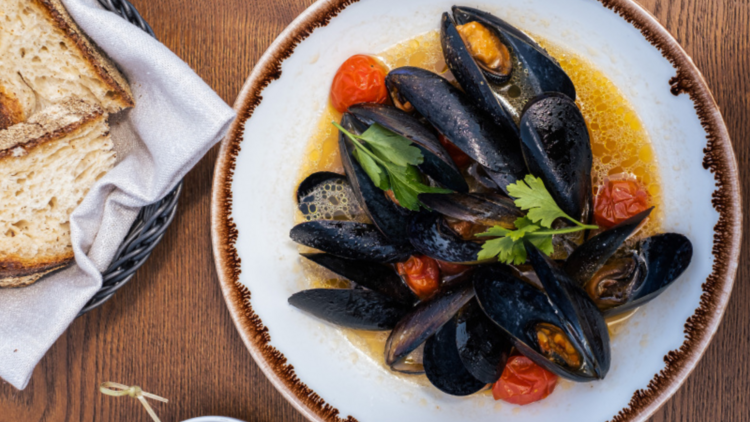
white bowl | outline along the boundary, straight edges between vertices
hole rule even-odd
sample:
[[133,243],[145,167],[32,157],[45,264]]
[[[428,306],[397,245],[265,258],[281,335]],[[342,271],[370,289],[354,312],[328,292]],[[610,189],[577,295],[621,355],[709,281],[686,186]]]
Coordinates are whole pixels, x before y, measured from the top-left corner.
[[703,79],[687,55],[654,18],[630,0],[606,0],[607,7],[595,0],[479,0],[466,4],[492,12],[520,28],[552,40],[591,60],[619,87],[638,112],[652,140],[659,164],[664,190],[665,229],[688,235],[694,246],[693,261],[684,275],[665,293],[642,309],[612,342],[612,368],[604,381],[567,385],[542,402],[522,407],[493,401],[488,395],[453,398],[427,385],[414,383],[393,375],[352,345],[337,328],[300,312],[287,304],[287,297],[304,288],[296,246],[287,236],[293,224],[295,182],[308,140],[327,101],[331,78],[342,61],[356,53],[379,52],[394,44],[438,27],[440,15],[454,3],[448,0],[398,0],[360,1],[328,0],[315,3],[281,34],[255,67],[235,106],[240,116],[222,146],[215,173],[212,224],[215,260],[227,303],[239,331],[254,359],[281,393],[310,420],[407,421],[421,420],[442,421],[643,421],[677,390],[702,355],[719,323],[731,291],[738,261],[741,211],[736,162],[724,123]]

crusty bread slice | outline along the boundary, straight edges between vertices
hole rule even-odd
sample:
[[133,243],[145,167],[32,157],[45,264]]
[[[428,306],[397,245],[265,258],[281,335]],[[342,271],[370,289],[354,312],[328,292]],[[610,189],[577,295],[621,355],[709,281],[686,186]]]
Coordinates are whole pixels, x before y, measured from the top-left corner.
[[107,113],[99,107],[77,99],[70,99],[58,104],[52,105],[25,122],[0,131],[0,224],[0,287],[18,286],[32,283],[47,273],[68,264],[73,258],[70,234],[69,218],[73,210],[78,206],[93,184],[114,166],[115,154],[107,123]]
[[124,78],[102,51],[84,35],[71,18],[59,0],[0,0],[0,101],[0,129],[25,121],[31,116],[49,106],[70,97],[77,97],[99,105],[108,113],[114,113],[124,108],[132,107],[134,103],[130,89]]

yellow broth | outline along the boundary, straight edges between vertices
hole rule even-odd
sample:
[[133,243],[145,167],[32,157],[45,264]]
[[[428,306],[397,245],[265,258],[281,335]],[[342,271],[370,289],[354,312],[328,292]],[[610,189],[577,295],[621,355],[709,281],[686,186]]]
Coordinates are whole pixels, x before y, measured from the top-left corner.
[[[634,176],[649,190],[651,205],[656,207],[645,226],[634,236],[634,240],[659,233],[662,219],[661,204],[661,182],[658,171],[658,166],[649,137],[634,108],[615,85],[588,60],[548,40],[534,37],[556,59],[571,78],[576,88],[578,105],[586,121],[589,130],[594,160],[592,174],[594,194],[609,175],[628,174]],[[331,121],[340,121],[341,115],[329,103],[306,147],[306,161],[302,164],[298,177],[299,182],[314,172],[323,171],[343,172],[338,146],[338,134]],[[427,69],[453,79],[443,60],[438,31],[432,31],[396,45],[376,55],[390,69],[405,66],[415,66]],[[384,346],[389,332],[374,332],[346,329],[341,329],[349,340],[381,366],[385,365],[383,360]],[[303,272],[310,288],[320,287],[341,288],[348,286],[348,282],[337,279],[336,275],[313,264],[305,263]],[[611,335],[616,335],[623,323],[632,316],[632,312],[608,322]],[[393,373],[423,383],[424,377]],[[302,214],[297,212],[295,223],[304,221]]]

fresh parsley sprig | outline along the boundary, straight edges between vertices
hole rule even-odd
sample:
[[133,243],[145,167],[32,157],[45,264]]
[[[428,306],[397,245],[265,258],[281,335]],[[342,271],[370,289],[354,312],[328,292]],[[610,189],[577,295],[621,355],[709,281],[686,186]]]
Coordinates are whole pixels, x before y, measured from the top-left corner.
[[[552,254],[554,250],[552,240],[555,235],[571,233],[589,229],[596,230],[598,226],[584,224],[567,215],[556,203],[540,178],[536,178],[532,175],[527,175],[523,180],[507,186],[508,194],[514,198],[514,203],[521,209],[528,212],[526,217],[517,218],[514,224],[517,230],[511,230],[497,226],[492,227],[485,232],[475,235],[479,237],[494,237],[484,243],[478,255],[479,261],[497,258],[502,263],[519,265],[526,262],[527,256],[523,242],[525,238],[548,256]],[[576,226],[559,229],[552,229],[552,223],[559,218],[565,218]]]
[[334,121],[333,125],[348,137],[355,147],[353,155],[376,186],[384,191],[392,190],[396,199],[401,206],[413,211],[417,211],[424,206],[418,199],[418,195],[422,193],[451,193],[451,190],[429,186],[423,183],[421,175],[416,166],[423,164],[424,158],[420,149],[412,145],[411,141],[377,124],[373,124],[361,135],[352,134]]

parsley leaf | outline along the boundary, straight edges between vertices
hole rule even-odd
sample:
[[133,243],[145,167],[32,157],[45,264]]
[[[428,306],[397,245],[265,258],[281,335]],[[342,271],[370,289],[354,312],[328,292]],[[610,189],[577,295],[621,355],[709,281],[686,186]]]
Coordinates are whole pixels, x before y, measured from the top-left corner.
[[377,124],[372,124],[359,138],[367,142],[372,151],[385,161],[389,161],[397,166],[404,167],[410,165],[416,166],[423,163],[424,158],[420,149],[412,145],[411,141]]
[[[479,237],[495,237],[484,243],[478,255],[478,260],[489,260],[497,257],[498,261],[508,264],[520,265],[526,262],[527,256],[523,241],[527,240],[548,256],[554,252],[553,237],[557,235],[576,232],[588,229],[598,229],[597,226],[584,224],[573,219],[562,211],[551,196],[543,184],[542,180],[531,175],[527,175],[524,180],[507,186],[509,195],[515,199],[515,204],[523,210],[528,211],[527,216],[518,218],[513,222],[517,230],[510,230],[497,226],[491,227],[486,232],[475,235]],[[559,218],[564,218],[573,222],[576,226],[557,229],[551,229],[553,222]]]
[[352,134],[335,122],[332,123],[350,139],[355,147],[353,155],[363,168],[375,185],[382,190],[392,190],[396,200],[403,207],[413,211],[417,211],[424,206],[418,199],[418,195],[422,193],[451,193],[451,190],[426,185],[422,181],[422,177],[416,166],[422,163],[424,158],[420,149],[412,145],[411,141],[377,124],[373,124],[361,135]]

